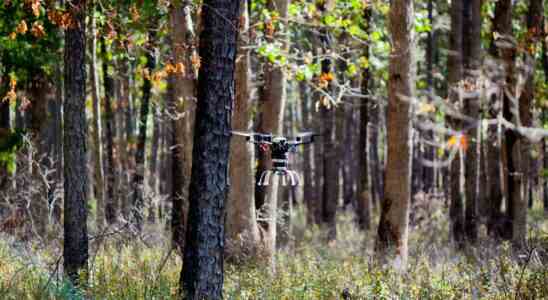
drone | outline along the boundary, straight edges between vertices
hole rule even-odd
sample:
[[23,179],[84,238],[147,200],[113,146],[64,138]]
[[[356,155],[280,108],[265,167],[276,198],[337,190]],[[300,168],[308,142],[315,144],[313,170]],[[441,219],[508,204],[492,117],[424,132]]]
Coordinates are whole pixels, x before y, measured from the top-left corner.
[[268,186],[272,175],[282,176],[282,185],[286,185],[288,178],[292,187],[299,185],[299,179],[298,175],[295,171],[288,169],[288,154],[296,152],[298,146],[312,143],[318,134],[311,132],[304,132],[297,135],[293,138],[289,138],[281,136],[277,136],[270,134],[248,132],[232,131],[232,134],[245,137],[247,142],[257,145],[260,151],[266,153],[270,151],[272,162],[272,169],[263,171],[257,183],[258,186]]

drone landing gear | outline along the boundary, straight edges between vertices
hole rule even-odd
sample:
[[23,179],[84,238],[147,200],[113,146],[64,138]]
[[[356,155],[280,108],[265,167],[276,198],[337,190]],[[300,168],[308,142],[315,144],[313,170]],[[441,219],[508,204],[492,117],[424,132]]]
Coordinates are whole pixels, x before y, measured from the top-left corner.
[[259,180],[257,184],[259,186],[268,186],[270,182],[270,178],[274,175],[281,176],[282,180],[282,185],[285,186],[287,185],[287,179],[289,178],[290,185],[293,186],[297,186],[299,183],[299,179],[298,175],[295,171],[289,170],[265,170],[261,175]]

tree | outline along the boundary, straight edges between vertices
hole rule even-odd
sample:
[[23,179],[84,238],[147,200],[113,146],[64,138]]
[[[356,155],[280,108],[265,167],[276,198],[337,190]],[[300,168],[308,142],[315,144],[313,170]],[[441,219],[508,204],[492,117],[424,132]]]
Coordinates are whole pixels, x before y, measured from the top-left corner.
[[[135,158],[136,168],[132,183],[133,193],[132,210],[131,215],[132,221],[138,230],[142,230],[144,197],[144,183],[145,161],[145,155],[149,106],[151,94],[152,84],[150,77],[145,76],[143,81],[139,128],[139,133]],[[146,51],[146,68],[151,75],[156,65],[155,56],[155,49],[149,47]],[[149,42],[154,44],[154,34],[151,30],[149,34]]]
[[112,100],[114,96],[114,81],[108,70],[109,64],[106,43],[104,36],[101,40],[101,50],[103,58],[102,70],[104,90],[103,106],[105,112],[104,116],[105,122],[105,138],[106,166],[105,171],[106,187],[105,208],[104,206],[106,220],[109,225],[114,223],[117,218],[117,206],[116,191],[118,179],[116,175],[116,162],[114,158],[114,138],[116,125],[114,116]]
[[228,166],[231,130],[231,109],[234,99],[234,77],[239,15],[239,1],[205,0],[202,8],[203,30],[200,35],[200,48],[201,64],[199,73],[197,93],[198,97],[194,136],[193,161],[191,179],[189,189],[189,210],[183,268],[181,275],[182,296],[186,299],[221,299],[224,275],[223,261],[224,257],[224,237],[225,205],[228,189]]
[[[233,251],[229,255],[237,255],[247,251],[254,255],[259,244],[259,235],[254,198],[254,178],[253,174],[254,146],[239,138],[231,140],[230,163],[229,169],[231,181],[230,185],[229,198],[227,205],[227,219],[226,224],[227,238],[230,246],[228,250]],[[251,126],[251,101],[249,84],[250,78],[250,59],[249,50],[245,48],[249,38],[249,21],[247,1],[243,1],[240,8],[240,34],[238,40],[238,57],[235,68],[235,95],[234,112],[232,118],[232,126],[233,130],[247,131]]]
[[[257,131],[263,133],[271,133],[274,135],[282,135],[283,115],[287,95],[286,86],[286,76],[280,66],[270,62],[266,62],[264,66],[264,84],[261,97],[259,104],[260,122],[257,127]],[[272,258],[274,254],[276,245],[276,238],[277,232],[276,228],[278,204],[278,178],[274,176],[269,186],[256,187],[255,200],[257,208],[264,212],[264,216],[269,221],[260,223],[266,233],[266,249]],[[286,20],[288,9],[289,0],[270,0],[266,2],[269,10],[276,12],[281,20]],[[259,163],[257,169],[257,178],[261,175],[263,171],[271,169],[272,163],[270,156],[267,153],[259,152]],[[287,37],[281,37],[282,41],[282,48],[287,50]],[[272,43],[275,36],[268,36],[267,40]]]
[[[468,140],[471,141],[470,146],[464,149],[465,169],[464,167],[466,201],[465,210],[465,231],[466,237],[469,242],[476,243],[478,236],[478,192],[479,176],[480,132],[476,123],[479,116],[479,111],[480,101],[479,96],[471,96],[464,100],[463,110],[464,114],[474,120],[471,122],[465,122],[465,128],[471,127]],[[481,0],[463,1],[463,63],[465,80],[471,84],[473,91],[475,91],[479,77],[481,58]]]
[[91,0],[89,6],[91,39],[90,37],[89,45],[91,54],[91,60],[89,66],[89,72],[91,76],[92,111],[92,139],[93,147],[94,169],[95,197],[96,199],[96,223],[98,228],[100,229],[104,226],[105,220],[104,197],[104,177],[102,148],[101,137],[101,112],[99,100],[99,80],[97,72],[97,33],[95,11],[96,9],[94,0]]
[[65,5],[72,18],[74,25],[66,29],[64,62],[65,66],[65,91],[66,99],[64,105],[64,231],[63,265],[65,273],[73,283],[78,284],[79,272],[87,272],[88,248],[86,194],[88,181],[86,163],[87,144],[86,146],[87,128],[85,110],[85,81],[86,77],[85,68],[85,16],[86,0],[75,0]]
[[[370,165],[370,161],[367,156],[370,151],[368,151],[368,129],[370,121],[368,117],[372,99],[364,98],[365,99],[360,108],[360,121],[359,154],[358,154],[360,165],[360,179],[358,187],[358,223],[361,229],[366,230],[370,229],[371,225],[371,211],[372,195],[369,184],[368,171]],[[370,89],[371,73],[369,67],[363,69],[361,87],[363,95],[370,95]],[[364,21],[364,29],[369,32],[372,13],[372,8],[368,4],[364,9],[363,17]],[[364,51],[364,57],[369,61],[369,46],[365,44]],[[370,173],[378,177],[381,174]]]
[[414,63],[413,58],[414,21],[413,14],[413,1],[407,0],[393,0],[390,5],[389,22],[389,28],[392,39],[392,46],[390,58],[388,90],[389,94],[387,118],[387,164],[385,176],[384,197],[382,204],[381,216],[375,248],[377,254],[393,256],[405,267],[407,263],[408,224],[410,205],[410,140],[409,98],[413,96]]
[[[182,64],[184,72],[178,72],[169,76],[169,92],[170,102],[169,106],[172,111],[170,146],[172,174],[173,178],[170,194],[172,201],[171,222],[173,243],[182,251],[184,246],[185,228],[187,212],[188,188],[190,180],[192,159],[192,137],[194,121],[196,82],[191,57],[198,57],[194,47],[194,35],[192,18],[188,4],[173,5],[170,14],[172,53],[174,65]],[[184,45],[192,45],[187,47]]]

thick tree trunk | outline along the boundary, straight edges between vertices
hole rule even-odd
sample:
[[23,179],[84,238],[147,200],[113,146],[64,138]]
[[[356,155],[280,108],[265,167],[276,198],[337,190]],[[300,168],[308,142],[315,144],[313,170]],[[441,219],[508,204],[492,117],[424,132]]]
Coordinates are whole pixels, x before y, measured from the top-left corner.
[[387,120],[387,164],[385,176],[385,184],[381,215],[375,249],[378,255],[387,256],[395,256],[394,264],[399,264],[402,268],[406,268],[408,252],[408,225],[410,205],[410,156],[412,152],[410,148],[410,137],[409,102],[401,97],[413,97],[414,71],[415,71],[413,53],[414,45],[414,33],[413,2],[408,0],[392,0],[389,17],[389,28],[392,39],[392,48],[390,57],[389,76],[389,94]]
[[[227,217],[226,224],[228,252],[228,256],[245,257],[246,252],[252,259],[256,256],[260,240],[254,200],[254,178],[253,173],[254,151],[253,145],[240,138],[235,138],[231,140],[230,165],[230,181],[229,201],[227,205]],[[249,21],[247,1],[242,1],[240,9],[240,32],[238,40],[238,48],[235,73],[235,97],[234,110],[232,118],[232,126],[233,130],[246,131],[252,127],[252,106],[250,94],[250,57],[249,50],[245,48],[249,40]]]
[[79,272],[87,272],[88,248],[86,196],[87,185],[86,154],[87,150],[86,143],[87,127],[85,113],[85,81],[86,77],[85,68],[85,0],[73,0],[66,8],[76,25],[66,30],[64,62],[65,68],[65,90],[66,100],[64,106],[64,219],[64,237],[63,260],[64,272],[74,284],[79,284]]
[[102,148],[101,137],[101,112],[99,96],[99,81],[97,71],[97,34],[96,19],[94,15],[95,11],[95,1],[91,0],[89,5],[90,9],[91,37],[90,39],[91,59],[89,66],[89,72],[91,76],[92,102],[92,135],[93,147],[94,169],[95,196],[96,202],[96,225],[99,231],[102,229],[105,223],[104,190],[104,177]]
[[174,63],[184,65],[185,72],[174,74],[170,77],[170,89],[172,93],[170,107],[173,116],[171,121],[170,150],[172,173],[172,178],[170,194],[172,202],[171,218],[172,238],[173,243],[182,251],[184,243],[188,201],[188,188],[190,181],[192,161],[193,137],[196,85],[195,76],[192,68],[191,55],[197,55],[194,46],[194,30],[189,5],[174,5],[170,13],[172,50]]
[[[200,36],[200,51],[202,59],[198,83],[198,102],[195,127],[192,171],[189,189],[189,214],[184,255],[184,265],[181,276],[182,298],[189,299],[222,299],[223,279],[225,203],[228,191],[228,166],[231,130],[231,110],[234,99],[234,75],[237,46],[239,11],[239,1],[205,0],[202,10],[204,26]],[[219,11],[223,13],[223,18],[218,16]]]

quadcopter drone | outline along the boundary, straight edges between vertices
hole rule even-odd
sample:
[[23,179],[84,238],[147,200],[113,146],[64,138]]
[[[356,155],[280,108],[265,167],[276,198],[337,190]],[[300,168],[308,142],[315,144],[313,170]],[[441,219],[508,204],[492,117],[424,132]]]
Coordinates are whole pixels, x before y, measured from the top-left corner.
[[266,153],[270,151],[272,162],[272,170],[265,170],[261,175],[257,184],[259,186],[268,186],[272,175],[282,176],[282,185],[286,185],[288,177],[292,186],[295,186],[299,184],[299,178],[296,172],[288,169],[288,154],[296,152],[297,146],[312,143],[317,134],[310,132],[301,133],[291,139],[283,136],[273,136],[272,134],[254,133],[249,133],[236,131],[232,131],[232,134],[246,137],[246,141],[258,146],[259,150]]

